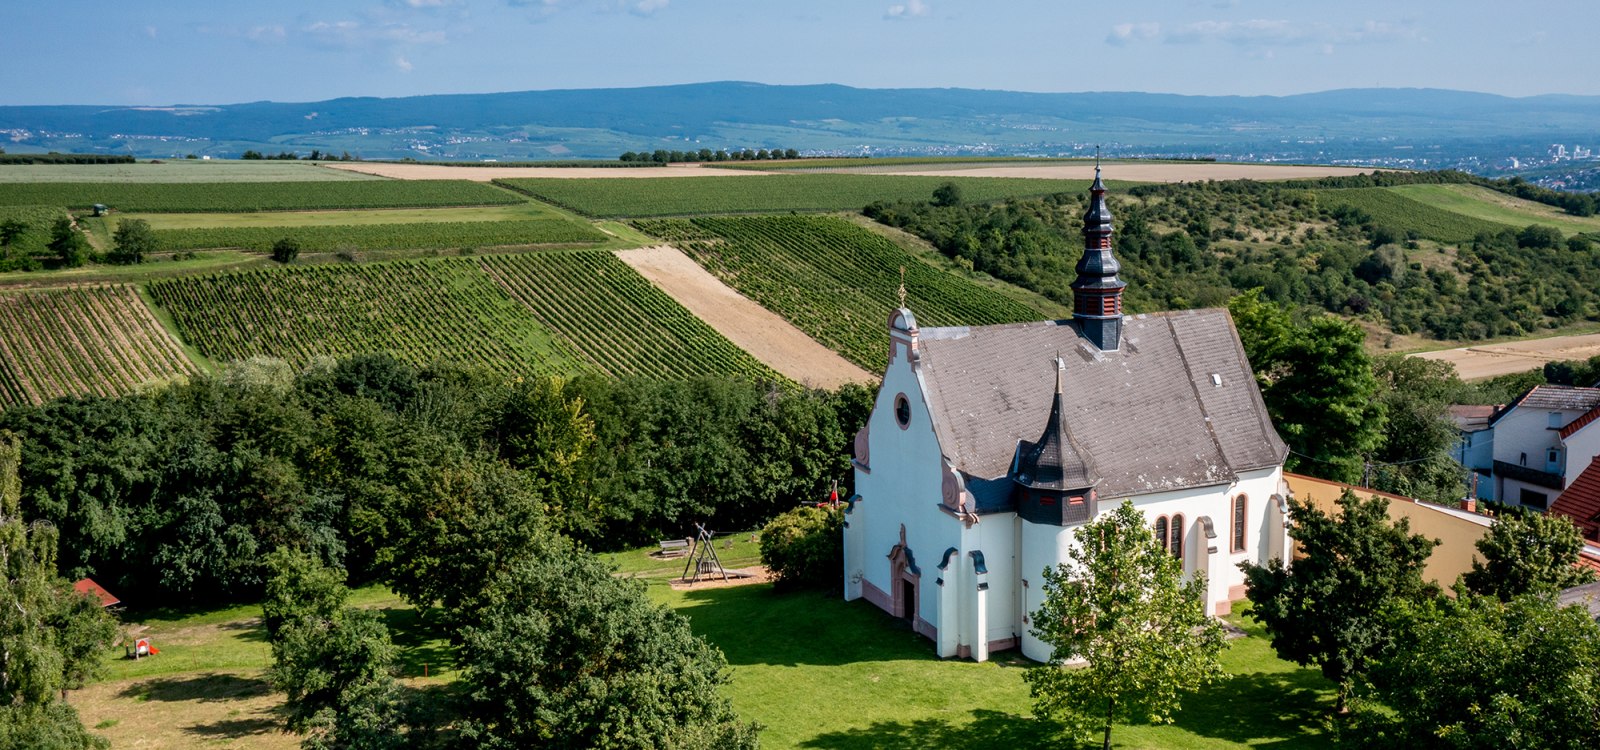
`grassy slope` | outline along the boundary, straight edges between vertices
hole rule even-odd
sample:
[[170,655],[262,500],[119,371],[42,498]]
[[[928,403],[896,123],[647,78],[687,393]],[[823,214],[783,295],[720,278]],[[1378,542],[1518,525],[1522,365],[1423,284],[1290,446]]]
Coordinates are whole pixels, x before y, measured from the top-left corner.
[[1600,232],[1600,217],[1580,217],[1571,215],[1557,208],[1507,195],[1481,186],[1452,184],[1448,185],[1411,185],[1391,187],[1386,190],[1432,207],[1480,220],[1494,222],[1520,228],[1534,223],[1555,227],[1566,233]]
[[1424,238],[1447,243],[1459,243],[1471,241],[1479,232],[1497,232],[1510,227],[1510,225],[1468,216],[1422,202],[1384,188],[1348,188],[1323,190],[1316,193],[1323,206],[1346,205],[1362,210],[1372,217],[1374,223],[1403,231],[1413,232]]
[[461,180],[423,180],[331,181],[324,180],[299,182],[231,182],[162,184],[119,182],[89,183],[0,183],[0,205],[60,205],[84,210],[94,204],[105,204],[117,212],[231,212],[470,206],[522,203],[521,197],[485,184]]
[[156,230],[232,227],[330,226],[450,222],[501,221],[563,218],[568,215],[549,206],[531,201],[525,201],[514,205],[427,208],[327,210],[237,213],[181,213],[119,214],[117,220],[144,219]]

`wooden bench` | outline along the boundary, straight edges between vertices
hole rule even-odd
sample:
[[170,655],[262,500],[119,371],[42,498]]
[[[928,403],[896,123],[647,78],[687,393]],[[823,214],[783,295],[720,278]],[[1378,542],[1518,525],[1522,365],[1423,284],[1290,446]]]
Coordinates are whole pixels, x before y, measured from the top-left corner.
[[662,540],[658,543],[660,548],[658,552],[659,556],[663,558],[674,558],[688,555],[690,551],[691,540],[687,539],[673,539],[669,540]]

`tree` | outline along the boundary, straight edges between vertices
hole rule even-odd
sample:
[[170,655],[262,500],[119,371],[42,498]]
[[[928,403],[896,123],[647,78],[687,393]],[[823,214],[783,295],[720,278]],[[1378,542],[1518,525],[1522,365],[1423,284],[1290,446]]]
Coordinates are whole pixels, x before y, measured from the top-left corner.
[[51,235],[48,245],[49,250],[61,257],[64,267],[80,267],[89,260],[89,246],[82,234],[74,228],[70,219],[63,217],[55,220],[51,228]]
[[1393,714],[1393,721],[1379,721],[1392,746],[1491,749],[1522,747],[1555,748],[1586,748],[1600,732],[1600,628],[1582,607],[1560,607],[1552,597],[1542,595],[1518,596],[1504,603],[1492,597],[1467,595],[1414,609],[1403,624],[1406,644],[1374,671],[1380,697]]
[[1298,497],[1290,501],[1291,532],[1300,551],[1291,568],[1276,558],[1264,566],[1249,562],[1240,564],[1247,578],[1247,593],[1256,618],[1265,625],[1278,656],[1302,665],[1318,664],[1324,676],[1338,684],[1337,711],[1346,711],[1355,679],[1366,675],[1373,660],[1381,656],[1394,638],[1389,622],[1397,605],[1424,600],[1436,594],[1436,588],[1422,581],[1421,570],[1437,541],[1410,533],[1407,519],[1391,525],[1387,513],[1387,501],[1379,497],[1363,499],[1346,490],[1336,502],[1339,512],[1333,517]]
[[274,261],[284,264],[290,263],[297,258],[301,250],[301,245],[299,241],[291,237],[283,237],[274,242],[271,251],[271,256]]
[[956,182],[945,182],[935,189],[932,195],[932,201],[934,205],[942,207],[952,207],[960,205],[963,199],[961,187]]
[[1286,310],[1260,300],[1260,289],[1230,299],[1240,337],[1263,389],[1263,397],[1273,421],[1295,455],[1286,464],[1289,468],[1348,483],[1361,482],[1366,457],[1382,444],[1385,420],[1383,403],[1376,398],[1380,389],[1364,346],[1364,335],[1358,326],[1330,316],[1318,316],[1301,325],[1294,322]]
[[0,688],[0,747],[67,749],[104,747],[107,743],[85,731],[75,710],[64,701],[66,689],[79,686],[100,666],[99,651],[108,646],[114,627],[96,601],[91,605],[55,574],[56,533],[53,526],[27,524],[21,514],[20,443],[11,433],[0,433],[0,570],[7,584],[0,587]]
[[465,628],[460,653],[465,702],[460,731],[472,746],[490,748],[609,748],[614,750],[752,748],[757,746],[756,725],[740,721],[720,688],[729,681],[723,654],[693,634],[684,618],[649,599],[639,582],[612,577],[611,570],[594,556],[551,534],[543,538],[538,549],[491,578],[475,620]]
[[[1103,729],[1103,748],[1110,749],[1113,722],[1168,722],[1180,706],[1182,693],[1193,692],[1222,674],[1218,656],[1225,643],[1222,626],[1204,613],[1205,579],[1201,574],[1184,583],[1180,562],[1161,548],[1141,512],[1126,500],[1117,509],[1075,530],[1071,561],[1044,571],[1044,603],[1034,615],[1033,633],[1053,648],[1049,666],[1025,672],[1038,715],[1063,719],[1070,731],[1083,738]],[[1066,665],[1073,658],[1087,662],[1080,668]]]
[[1470,571],[1463,575],[1463,583],[1471,592],[1505,601],[1528,593],[1553,594],[1563,589],[1594,581],[1594,575],[1589,569],[1577,567],[1584,541],[1577,527],[1565,516],[1507,509],[1475,544],[1483,560],[1474,560]]
[[791,510],[780,515],[765,526],[760,532],[760,554],[762,562],[773,574],[779,587],[788,588],[806,587],[832,589],[843,585],[843,554],[842,543],[843,513],[836,509],[806,505]]
[[29,227],[27,223],[14,218],[10,218],[0,222],[0,247],[9,250],[11,244],[28,231]]
[[390,674],[396,651],[376,611],[344,607],[348,593],[337,573],[307,554],[280,548],[267,558],[272,574],[263,608],[274,660],[267,676],[275,688],[287,694],[288,728],[293,731],[309,733],[303,745],[308,748],[396,748],[404,746],[397,686]]
[[1371,472],[1370,486],[1379,490],[1441,503],[1454,503],[1466,493],[1460,464],[1452,457],[1452,449],[1458,444],[1460,433],[1448,415],[1449,405],[1466,402],[1471,397],[1470,388],[1460,380],[1453,366],[1443,362],[1399,355],[1390,355],[1374,360],[1373,368],[1380,385],[1378,396],[1386,416],[1386,427],[1381,445],[1374,456],[1378,464]]
[[141,219],[125,219],[118,222],[118,226],[113,235],[114,247],[107,259],[114,264],[135,264],[143,262],[145,256],[158,250],[158,242],[148,222]]

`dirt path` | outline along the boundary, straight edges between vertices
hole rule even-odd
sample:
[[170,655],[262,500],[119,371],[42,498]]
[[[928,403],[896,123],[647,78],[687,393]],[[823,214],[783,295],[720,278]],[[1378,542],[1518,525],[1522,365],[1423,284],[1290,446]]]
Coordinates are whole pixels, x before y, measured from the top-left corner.
[[832,388],[850,382],[874,383],[876,378],[815,341],[776,314],[758,305],[723,283],[682,252],[669,245],[616,252],[617,256],[730,340],[769,366],[800,383],[815,387]]
[[[1145,182],[1183,182],[1238,179],[1281,180],[1353,175],[1371,172],[1371,168],[1301,165],[1199,163],[1111,163],[1104,166],[1104,177],[1111,180]],[[1014,177],[1048,179],[1093,179],[1094,165],[1086,162],[1072,164],[1048,163],[1033,165],[1018,165],[961,167],[883,168],[869,167],[840,169],[836,171],[866,173],[888,173],[916,176],[967,177]]]
[[1583,334],[1467,347],[1416,354],[1411,356],[1452,363],[1462,379],[1468,380],[1492,377],[1541,368],[1547,362],[1566,360],[1584,360],[1600,354],[1600,334]]
[[484,182],[505,178],[610,179],[634,179],[676,177],[731,177],[770,176],[764,172],[748,170],[722,169],[708,169],[696,164],[684,164],[661,167],[628,168],[586,167],[515,167],[449,166],[391,163],[343,162],[320,165],[327,168],[367,174],[397,179],[454,179]]

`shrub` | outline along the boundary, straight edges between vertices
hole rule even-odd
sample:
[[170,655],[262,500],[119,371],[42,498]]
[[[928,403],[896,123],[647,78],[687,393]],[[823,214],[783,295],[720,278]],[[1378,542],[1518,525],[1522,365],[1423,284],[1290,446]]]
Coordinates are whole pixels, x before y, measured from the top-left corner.
[[276,241],[272,246],[271,252],[273,260],[283,264],[287,264],[295,260],[301,251],[301,246],[298,240],[291,237],[284,237]]
[[841,585],[843,573],[842,548],[843,513],[837,509],[802,506],[779,515],[762,530],[760,542],[761,559],[771,572],[779,588],[833,588]]

